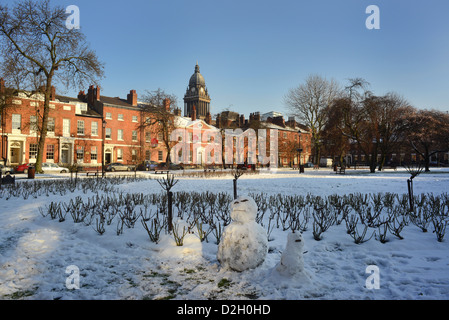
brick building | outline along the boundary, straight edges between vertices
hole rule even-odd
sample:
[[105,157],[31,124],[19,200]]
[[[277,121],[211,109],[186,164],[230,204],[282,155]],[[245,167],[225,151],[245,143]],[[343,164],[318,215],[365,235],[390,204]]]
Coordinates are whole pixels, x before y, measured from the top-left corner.
[[[102,96],[100,87],[90,86],[87,92],[81,90],[76,98],[57,95],[54,87],[51,96],[47,138],[44,147],[43,162],[57,163],[64,166],[75,164],[85,167],[100,167],[104,163],[119,162],[125,164],[138,164],[145,160],[164,162],[167,157],[167,150],[159,124],[147,125],[154,122],[154,116],[146,112],[143,104],[139,102],[136,90],[131,90],[126,98]],[[186,140],[189,144],[189,151],[184,154],[178,150],[170,156],[172,161],[181,162],[186,165],[202,166],[206,164],[206,157],[212,155],[214,163],[220,164],[224,158],[219,159],[217,146],[211,147],[219,138],[213,135],[218,132],[225,143],[224,128],[241,129],[247,135],[251,128],[258,134],[258,129],[267,129],[267,141],[270,142],[270,130],[278,130],[278,166],[297,166],[299,153],[301,156],[301,164],[307,163],[310,155],[310,132],[290,118],[287,122],[277,114],[262,121],[258,112],[251,114],[248,121],[244,116],[231,112],[220,113],[214,122],[209,112],[203,117],[197,118],[196,104],[192,104],[189,115],[183,118],[179,109],[172,111],[169,121],[173,121],[174,128],[183,129],[187,134]],[[40,121],[44,103],[43,94],[23,92],[15,93],[5,87],[4,81],[0,78],[0,96],[4,98],[1,115],[0,138],[0,162],[12,167],[36,161],[38,137],[37,125]],[[244,162],[248,162],[248,139],[244,139]],[[236,158],[237,151],[234,146],[233,164],[240,163],[242,158]],[[164,102],[164,109],[170,111],[170,102],[167,98]],[[178,144],[173,140],[172,146]]]
[[[166,151],[151,128],[143,128],[142,123],[142,111],[137,102],[137,94],[135,90],[131,90],[126,99],[111,97],[101,96],[99,87],[90,86],[87,95],[82,90],[76,98],[57,95],[54,89],[51,96],[48,129],[43,158],[43,162],[56,163],[67,166],[75,163],[80,166],[97,167],[102,165],[102,150],[104,150],[104,163],[119,162],[126,164],[137,164],[145,159],[160,161],[165,158]],[[35,163],[37,154],[37,143],[38,139],[37,124],[43,111],[44,98],[41,93],[30,93],[22,92],[11,94],[7,93],[12,91],[6,88],[3,80],[0,80],[0,94],[6,98],[2,108],[0,132],[0,162],[11,166],[15,166],[25,163]]]
[[[296,122],[295,117],[290,117],[287,122],[279,112],[271,112],[261,116],[259,112],[251,113],[248,119],[242,114],[230,111],[225,111],[218,114],[214,123],[217,128],[222,129],[228,128],[233,129],[241,128],[244,132],[249,129],[253,129],[258,136],[258,129],[265,129],[267,133],[267,150],[270,150],[270,134],[273,130],[277,130],[278,138],[278,144],[277,148],[278,152],[277,167],[298,167],[298,163],[303,165],[310,161],[312,155],[311,146],[311,132],[307,127]],[[246,143],[245,148],[248,148]],[[257,150],[257,157],[259,151]]]

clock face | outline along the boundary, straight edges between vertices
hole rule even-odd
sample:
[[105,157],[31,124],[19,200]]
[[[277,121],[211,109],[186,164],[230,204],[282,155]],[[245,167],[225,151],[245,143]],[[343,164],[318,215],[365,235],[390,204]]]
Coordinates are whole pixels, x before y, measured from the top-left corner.
[[195,92],[195,87],[192,87],[191,90],[191,92]]

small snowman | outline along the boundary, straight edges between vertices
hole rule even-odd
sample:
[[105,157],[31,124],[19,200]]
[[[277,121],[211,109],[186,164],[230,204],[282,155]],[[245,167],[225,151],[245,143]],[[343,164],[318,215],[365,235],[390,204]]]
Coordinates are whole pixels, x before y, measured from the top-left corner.
[[297,232],[293,232],[288,234],[286,247],[282,254],[280,262],[277,264],[276,269],[281,275],[288,276],[293,276],[300,273],[304,271],[303,251],[304,247],[304,243],[303,238],[301,233]]
[[268,249],[268,241],[267,234],[264,228],[255,221],[258,208],[254,200],[251,197],[243,196],[233,201],[230,205],[231,212],[230,214],[232,221],[224,230],[218,248],[217,259],[223,267],[228,267],[233,270],[240,272],[249,269],[255,268],[262,264],[266,257]]

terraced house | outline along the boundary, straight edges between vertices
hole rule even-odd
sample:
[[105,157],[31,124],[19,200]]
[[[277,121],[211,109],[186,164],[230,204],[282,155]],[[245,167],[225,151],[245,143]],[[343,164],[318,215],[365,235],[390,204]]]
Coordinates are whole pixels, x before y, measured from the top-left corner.
[[[56,163],[63,165],[77,164],[81,166],[96,167],[101,166],[104,158],[105,163],[120,162],[127,164],[136,164],[144,160],[161,160],[167,152],[158,141],[156,134],[149,128],[142,129],[142,120],[141,109],[138,105],[136,91],[132,89],[126,99],[111,97],[101,96],[99,87],[91,86],[86,95],[82,90],[76,98],[57,95],[54,89],[51,98],[47,137],[45,147],[43,162]],[[3,97],[0,132],[1,137],[0,154],[0,161],[9,166],[15,166],[25,163],[35,163],[37,154],[38,125],[43,106],[43,95],[38,92],[15,92],[5,87],[5,82],[1,80],[0,92]]]

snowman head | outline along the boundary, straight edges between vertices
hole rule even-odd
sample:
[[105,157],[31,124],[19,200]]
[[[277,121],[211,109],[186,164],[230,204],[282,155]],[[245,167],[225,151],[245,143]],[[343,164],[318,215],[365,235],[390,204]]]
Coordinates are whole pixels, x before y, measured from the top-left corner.
[[302,233],[295,231],[297,232],[292,232],[288,234],[288,238],[287,240],[289,245],[299,250],[300,248],[301,250],[304,246],[304,243],[302,235]]
[[243,223],[253,221],[256,219],[257,212],[258,208],[256,202],[250,197],[246,196],[242,196],[230,203],[231,214],[230,212],[232,220]]

